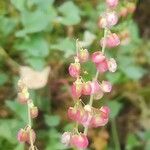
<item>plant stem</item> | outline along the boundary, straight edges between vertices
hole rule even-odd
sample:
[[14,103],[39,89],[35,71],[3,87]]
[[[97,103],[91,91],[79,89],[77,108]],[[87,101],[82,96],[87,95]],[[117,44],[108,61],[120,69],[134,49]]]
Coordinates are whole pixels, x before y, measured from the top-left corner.
[[[107,33],[108,29],[106,28],[105,27],[104,34],[104,38],[103,36],[104,40],[104,43],[102,49],[102,53],[106,52],[105,51],[106,45],[105,39],[106,41]],[[90,97],[89,104],[91,107],[93,104],[93,102],[94,98],[93,100],[94,96],[93,93]],[[99,71],[97,71],[95,76],[93,80],[97,80],[98,79]],[[87,135],[88,129],[88,127],[85,127],[84,130],[84,134]]]
[[32,128],[32,123],[30,111],[30,103],[29,99],[27,104],[28,110],[28,122],[30,129],[29,134],[30,138],[31,150],[34,150],[34,148],[32,136],[31,130]]
[[115,146],[115,150],[121,150],[120,145],[119,139],[118,136],[116,124],[115,119],[113,119],[112,118],[111,123],[112,134]]

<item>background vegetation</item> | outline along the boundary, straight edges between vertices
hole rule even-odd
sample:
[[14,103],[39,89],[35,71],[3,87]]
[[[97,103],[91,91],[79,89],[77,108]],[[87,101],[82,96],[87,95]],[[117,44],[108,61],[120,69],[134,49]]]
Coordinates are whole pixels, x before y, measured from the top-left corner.
[[[96,50],[100,49],[99,41],[103,33],[97,26],[99,16],[105,8],[104,0],[13,0],[1,0],[0,3],[0,150],[23,150],[26,146],[17,142],[16,135],[18,130],[26,124],[26,107],[20,105],[16,100],[17,95],[16,84],[20,76],[21,66],[29,66],[35,70],[39,74],[47,65],[51,68],[48,79],[47,85],[43,88],[30,91],[33,99],[39,108],[39,117],[34,121],[34,125],[37,135],[37,139],[36,144],[39,150],[61,150],[65,149],[60,142],[61,133],[67,129],[71,129],[73,125],[67,118],[66,114],[67,108],[73,104],[69,92],[68,87],[72,80],[69,76],[67,70],[69,64],[72,60],[75,49],[75,40],[78,38],[86,48],[88,48],[90,53]],[[109,124],[104,128],[89,131],[90,143],[90,149],[99,150],[150,150],[150,95],[150,50],[149,52],[150,45],[149,41],[150,33],[148,16],[150,12],[148,8],[149,4],[148,0],[142,1],[132,1],[137,7],[134,13],[126,12],[127,5],[129,1],[125,0],[121,0],[117,11],[121,16],[118,25],[112,29],[118,33],[121,39],[121,46],[112,50],[107,50],[107,54],[116,58],[119,66],[118,71],[113,74],[107,74],[105,78],[109,79],[114,85],[111,95],[105,97],[103,101],[110,106],[111,110],[111,118]],[[89,72],[87,79],[92,77],[93,73],[95,72],[95,68],[90,63],[85,65],[85,70]],[[32,77],[33,82],[38,88],[39,78],[34,78],[31,71],[23,74]],[[94,106],[102,106],[102,101],[97,101]],[[46,75],[39,75],[44,78]]]

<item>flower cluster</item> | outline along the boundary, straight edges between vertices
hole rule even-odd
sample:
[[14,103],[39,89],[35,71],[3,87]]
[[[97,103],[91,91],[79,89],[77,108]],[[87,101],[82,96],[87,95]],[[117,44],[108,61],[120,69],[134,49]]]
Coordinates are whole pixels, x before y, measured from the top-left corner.
[[36,118],[38,115],[38,108],[35,106],[34,105],[32,99],[29,98],[29,94],[28,89],[26,85],[23,81],[24,80],[19,80],[18,83],[18,99],[17,99],[20,104],[26,104],[28,108],[28,123],[26,127],[24,129],[20,129],[18,133],[17,138],[19,142],[26,142],[30,144],[31,145],[30,148],[31,150],[35,150],[37,148],[34,146],[35,138],[36,140],[36,135],[33,129],[32,128],[32,124],[31,120],[32,118]]
[[[77,54],[74,58],[74,63],[71,63],[69,67],[69,75],[76,79],[75,80],[72,85],[71,88],[71,93],[75,104],[73,107],[69,107],[68,112],[68,118],[76,122],[76,125],[72,132],[67,132],[63,133],[62,138],[62,143],[68,146],[77,147],[75,148],[82,149],[87,148],[89,143],[88,141],[87,134],[88,128],[94,128],[101,127],[107,124],[109,119],[110,110],[107,106],[103,106],[100,108],[95,108],[92,106],[93,102],[93,100],[97,100],[101,99],[104,95],[106,93],[107,93],[111,92],[112,86],[110,82],[104,80],[100,82],[99,80],[98,82],[98,77],[99,73],[103,74],[107,71],[111,72],[115,72],[117,68],[117,64],[114,58],[109,58],[104,54],[105,48],[112,48],[117,46],[120,44],[120,40],[117,34],[115,33],[111,33],[110,28],[116,24],[118,20],[118,16],[114,10],[115,8],[118,4],[118,0],[106,0],[107,10],[107,11],[100,16],[99,24],[99,28],[100,27],[104,29],[104,36],[100,41],[100,46],[102,47],[102,51],[98,51],[94,52],[90,57],[88,50],[81,47],[77,39]],[[82,76],[82,63],[84,63],[91,60],[94,63],[97,71],[95,77],[90,81],[85,81],[83,77]],[[90,100],[88,104],[85,104],[81,99],[83,95],[88,96],[90,96]],[[83,126],[84,127],[84,131],[83,133],[78,131],[78,126],[79,124]]]

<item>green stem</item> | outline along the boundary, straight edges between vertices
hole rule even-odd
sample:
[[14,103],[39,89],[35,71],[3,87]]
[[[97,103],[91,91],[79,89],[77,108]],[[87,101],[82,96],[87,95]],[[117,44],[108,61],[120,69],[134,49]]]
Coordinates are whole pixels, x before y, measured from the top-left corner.
[[34,150],[34,146],[32,136],[31,130],[32,128],[32,123],[30,111],[30,103],[29,99],[27,104],[28,110],[28,122],[30,129],[29,134],[30,138],[31,150]]
[[119,139],[118,136],[116,124],[115,119],[113,119],[112,118],[111,123],[112,134],[115,146],[115,150],[121,150],[120,145]]

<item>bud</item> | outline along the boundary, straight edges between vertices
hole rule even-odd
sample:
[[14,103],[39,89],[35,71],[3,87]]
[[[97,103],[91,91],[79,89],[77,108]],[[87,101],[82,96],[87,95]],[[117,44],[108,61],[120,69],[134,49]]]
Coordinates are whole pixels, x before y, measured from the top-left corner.
[[87,61],[89,57],[89,53],[87,49],[83,49],[79,50],[79,52],[78,57],[81,62],[86,62]]
[[71,92],[73,97],[75,98],[79,98],[81,96],[82,92],[82,83],[80,79],[77,79],[73,84],[71,88]]
[[109,107],[105,106],[103,106],[100,108],[101,114],[101,115],[104,119],[108,119],[110,112],[110,111]]
[[99,18],[98,25],[99,28],[106,28],[107,26],[107,21],[105,17],[104,16],[100,16]]
[[69,107],[68,112],[69,113],[67,113],[69,118],[72,120],[76,121],[77,119],[77,115],[79,115],[79,111],[75,108],[73,107]]
[[117,69],[117,64],[114,58],[109,58],[111,59],[107,60],[108,68],[109,71],[111,72],[115,72]]
[[64,132],[61,138],[61,143],[65,145],[65,146],[69,146],[71,137],[71,132]]
[[99,92],[100,88],[100,85],[97,80],[96,81],[92,81],[91,84],[92,90],[92,94],[97,94],[95,93]]
[[105,60],[105,57],[103,53],[99,51],[95,52],[92,54],[92,61],[97,64],[98,63],[103,62],[101,61]]
[[36,118],[38,115],[38,108],[34,106],[30,108],[30,114],[32,118]]
[[[29,128],[26,129],[28,136],[27,137],[27,141],[30,145],[31,143],[31,141],[32,140],[34,144],[36,137],[36,135],[34,130]],[[30,139],[30,133],[31,135],[31,140]]]
[[[101,39],[100,43],[103,48],[104,43],[105,45],[106,43],[106,45],[108,48],[112,48],[118,46],[120,44],[120,40],[118,36],[116,35],[118,34],[113,33],[111,35],[110,33],[104,41],[104,38]],[[103,42],[107,42],[105,43]]]
[[71,145],[74,146],[79,149],[83,149],[87,148],[87,147],[89,143],[87,137],[83,134],[79,134],[81,135],[72,135],[71,140]]
[[104,93],[105,92],[110,92],[112,88],[112,86],[110,82],[108,81],[102,81],[101,87]]
[[120,9],[119,16],[122,17],[126,17],[128,13],[128,9],[125,7],[121,7]]
[[75,78],[79,77],[80,73],[80,63],[76,62],[75,63],[71,63],[69,67],[69,74],[73,77],[77,77]]
[[97,100],[101,99],[102,98],[104,94],[102,90],[101,89],[95,94],[94,95],[94,99]]
[[19,94],[18,92],[18,98],[17,98],[19,103],[22,104],[27,104],[28,99],[28,95],[27,97],[24,93],[20,92]]
[[28,136],[27,132],[23,129],[19,129],[21,130],[18,132],[17,138],[19,142],[26,142],[28,137]]
[[99,72],[102,73],[106,72],[108,69],[108,65],[106,60],[103,61],[98,64],[96,64],[96,67]]
[[115,8],[118,4],[118,0],[106,0],[106,2],[108,6],[108,7],[113,8]]
[[107,26],[109,28],[110,28],[115,25],[116,25],[118,21],[118,17],[116,13],[117,12],[112,11],[114,12],[110,12],[106,13],[105,18],[106,16]]
[[88,82],[83,83],[82,90],[82,94],[85,95],[90,95],[92,90],[91,83],[90,81]]
[[86,111],[91,112],[92,109],[90,105],[88,104],[84,106],[84,110]]

